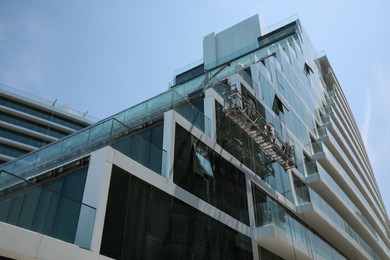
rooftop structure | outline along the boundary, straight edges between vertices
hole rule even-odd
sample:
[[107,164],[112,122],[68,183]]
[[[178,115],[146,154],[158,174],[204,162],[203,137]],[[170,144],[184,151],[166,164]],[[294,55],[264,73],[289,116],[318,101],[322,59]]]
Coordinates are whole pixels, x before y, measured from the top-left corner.
[[204,52],[203,61],[177,74],[169,90],[163,93],[0,167],[0,255],[10,258],[23,259],[232,259],[390,259],[389,221],[360,134],[343,92],[326,56],[318,57],[298,20],[287,21],[270,31],[261,31],[258,17],[254,16],[220,33],[207,35],[203,40]]

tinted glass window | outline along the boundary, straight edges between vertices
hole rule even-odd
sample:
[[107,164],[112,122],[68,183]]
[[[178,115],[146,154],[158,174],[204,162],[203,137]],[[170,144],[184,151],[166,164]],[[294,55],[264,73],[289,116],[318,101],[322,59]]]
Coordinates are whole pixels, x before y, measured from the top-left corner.
[[163,124],[159,124],[143,131],[137,134],[125,137],[118,141],[112,144],[112,147],[152,170],[157,173],[161,174],[162,161],[162,154],[163,152],[162,148],[163,142]]
[[268,250],[260,246],[258,246],[259,254],[259,259],[262,260],[283,260],[283,258],[282,258]]
[[0,154],[3,154],[12,157],[19,157],[27,153],[28,153],[28,151],[21,149],[10,146],[4,144],[0,144]]
[[52,136],[57,138],[61,138],[68,134],[65,132],[51,128],[49,127],[51,126],[45,126],[31,121],[14,116],[10,115],[2,114],[0,116],[0,120],[13,124],[35,131]]
[[0,126],[0,137],[3,137],[15,141],[29,145],[37,147],[40,147],[44,145],[49,143],[49,141],[45,141],[38,138],[34,137],[24,134],[9,130],[5,128],[1,128]]
[[86,125],[74,121],[69,119],[60,117],[54,114],[54,112],[52,113],[33,107],[23,104],[13,100],[8,99],[4,97],[0,97],[0,105],[3,105],[10,108],[36,116],[50,121],[55,122],[68,127],[74,129],[78,130],[86,126]]
[[73,243],[75,238],[81,208],[81,204],[88,168],[84,167],[62,176],[55,179],[51,179],[41,184],[44,188],[38,185],[25,185],[22,187],[13,187],[10,193],[3,191],[0,202],[0,221],[1,221],[57,238],[68,242]]
[[[178,185],[209,203],[240,221],[249,225],[246,190],[245,174],[238,169],[218,154],[199,141],[183,128],[177,124],[176,128],[175,147],[174,176],[173,180]],[[201,151],[203,156],[197,154]]]
[[248,259],[252,259],[251,240],[247,237],[211,218],[203,213],[137,178],[114,165],[112,173],[104,227],[101,248],[101,254],[117,259]]

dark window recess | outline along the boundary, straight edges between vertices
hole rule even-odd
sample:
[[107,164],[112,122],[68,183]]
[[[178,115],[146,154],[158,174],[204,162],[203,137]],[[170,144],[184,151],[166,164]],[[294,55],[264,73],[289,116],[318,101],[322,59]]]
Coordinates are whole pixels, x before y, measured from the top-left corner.
[[306,63],[304,65],[304,73],[307,77],[309,74],[314,74],[314,73],[310,66]]
[[293,22],[282,27],[269,33],[259,37],[258,39],[259,43],[259,48],[263,48],[276,42],[286,38],[292,34],[295,39],[299,39],[298,38],[297,34],[299,33],[299,29],[298,25],[296,21]]
[[252,79],[252,77],[251,68],[249,67],[245,68],[244,71],[248,74],[251,79]]
[[259,110],[258,108],[262,107],[259,102],[257,102],[255,97],[241,84],[241,89],[242,95],[245,99],[247,102],[243,103],[244,109],[248,109],[248,114],[249,116],[252,120],[256,120],[257,116],[256,112],[259,112],[260,108]]
[[176,85],[183,83],[199,76],[203,74],[204,74],[204,64],[201,64],[193,68],[178,75],[176,75],[175,80]]
[[275,95],[272,109],[273,109],[273,110],[278,116],[280,113],[284,113],[284,108],[286,108],[287,109],[283,102],[281,100],[277,95]]
[[196,90],[187,95],[188,100],[192,103],[194,101],[199,99],[203,99],[204,97],[204,89],[202,88],[197,90]]
[[173,182],[181,187],[240,221],[249,225],[249,221],[247,205],[245,174],[223,158],[218,154],[195,138],[190,133],[180,126],[176,124],[175,149],[174,174]]
[[117,259],[242,259],[253,259],[250,238],[241,234],[177,199],[141,180],[116,166],[113,166],[110,185],[100,253],[109,257]]
[[267,201],[267,197],[266,194],[254,185],[252,183],[253,188],[252,189],[254,204],[255,219],[256,227],[258,227],[271,221],[271,217],[266,210]]
[[260,260],[284,260],[284,258],[280,257],[279,256],[264,248],[259,245],[258,246]]

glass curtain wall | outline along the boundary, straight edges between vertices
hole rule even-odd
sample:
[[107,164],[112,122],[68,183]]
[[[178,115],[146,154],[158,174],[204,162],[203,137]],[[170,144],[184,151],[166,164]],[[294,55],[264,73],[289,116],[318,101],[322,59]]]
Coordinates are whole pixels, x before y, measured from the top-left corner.
[[203,213],[128,173],[119,167],[113,166],[101,247],[101,254],[117,259],[245,259],[253,259],[250,238],[226,226]]

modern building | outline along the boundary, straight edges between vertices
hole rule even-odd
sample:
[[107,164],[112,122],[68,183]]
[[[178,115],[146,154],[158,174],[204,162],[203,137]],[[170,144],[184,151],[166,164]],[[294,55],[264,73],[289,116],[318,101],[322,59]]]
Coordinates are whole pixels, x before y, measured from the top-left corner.
[[178,72],[170,89],[163,93],[0,167],[0,255],[13,259],[390,259],[389,220],[360,134],[343,92],[326,56],[318,56],[298,20],[285,21],[273,30],[261,30],[258,17],[254,16],[217,34],[208,34],[203,41],[203,62]]
[[79,112],[66,106],[58,104],[56,101],[49,101],[10,87],[6,85],[0,84],[0,165],[37,149],[47,144],[62,138],[98,121],[84,113]]

